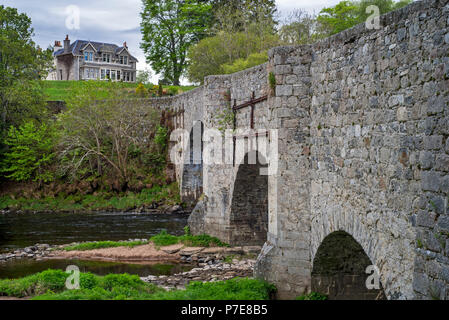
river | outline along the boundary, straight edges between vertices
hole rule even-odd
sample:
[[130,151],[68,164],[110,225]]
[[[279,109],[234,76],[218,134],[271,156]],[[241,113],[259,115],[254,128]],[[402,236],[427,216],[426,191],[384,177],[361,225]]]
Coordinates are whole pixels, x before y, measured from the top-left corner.
[[[14,250],[34,245],[38,243],[51,245],[85,241],[147,239],[164,229],[171,234],[178,235],[184,234],[183,227],[187,225],[188,214],[182,214],[132,213],[113,213],[104,212],[100,213],[10,213],[0,214],[0,253]],[[98,275],[104,275],[110,273],[129,273],[141,276],[156,275],[169,275],[189,270],[194,266],[171,263],[156,263],[147,264],[104,262],[72,260],[44,260],[40,261],[25,259],[21,259],[0,263],[0,278],[14,278],[21,277],[52,268],[65,270],[68,265],[77,265],[82,272],[91,272]]]

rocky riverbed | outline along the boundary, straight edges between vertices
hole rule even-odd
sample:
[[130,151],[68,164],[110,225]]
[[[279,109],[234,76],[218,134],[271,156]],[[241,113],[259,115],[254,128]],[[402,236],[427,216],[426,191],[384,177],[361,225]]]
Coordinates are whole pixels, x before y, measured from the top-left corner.
[[51,255],[52,250],[58,247],[54,245],[52,246],[48,244],[35,244],[37,245],[27,247],[9,252],[4,253],[0,255],[0,263],[5,262],[10,260],[26,258],[29,259],[42,259]]
[[[252,277],[255,260],[261,249],[261,246],[225,247],[187,247],[181,244],[174,245],[158,248],[151,243],[134,247],[119,247],[80,251],[68,251],[62,250],[67,246],[80,244],[77,242],[64,245],[58,245],[38,244],[8,253],[0,254],[0,263],[16,259],[33,259],[37,260],[52,259],[72,259],[102,261],[122,261],[148,263],[156,261],[170,261],[195,267],[191,270],[168,276],[155,276],[151,275],[141,278],[142,280],[168,289],[183,288],[191,281],[211,282],[231,279],[237,277]],[[127,241],[146,241],[146,239],[130,239]]]
[[214,260],[210,260],[209,263],[204,263],[201,267],[195,268],[189,271],[169,276],[156,276],[140,277],[143,281],[157,285],[167,289],[182,289],[192,281],[209,282],[219,281],[232,279],[238,277],[253,277],[253,271],[256,260],[252,259],[245,259],[241,260],[237,259],[233,259],[230,263]]

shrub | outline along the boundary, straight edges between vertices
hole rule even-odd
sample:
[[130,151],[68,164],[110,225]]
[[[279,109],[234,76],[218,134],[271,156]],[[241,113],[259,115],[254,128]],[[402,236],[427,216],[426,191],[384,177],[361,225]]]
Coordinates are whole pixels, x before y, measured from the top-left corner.
[[158,235],[152,237],[150,240],[151,241],[157,246],[167,246],[179,243],[179,238],[175,236],[168,234],[166,230],[162,230]]
[[31,120],[18,128],[11,126],[4,142],[10,149],[5,153],[3,162],[1,164],[1,170],[7,178],[17,181],[26,181],[32,179],[33,181],[46,182],[53,180],[53,176],[51,172],[47,170],[55,155],[54,149],[56,138],[55,130],[44,123],[37,127]]
[[273,285],[263,281],[255,279],[241,278],[236,278],[231,280],[223,281],[200,283],[202,282],[191,282],[186,288],[186,290],[180,290],[156,293],[151,296],[151,299],[156,300],[266,300],[270,299],[276,289]]
[[147,91],[145,87],[142,83],[139,83],[136,89],[136,95],[140,97],[145,97],[147,93]]
[[313,292],[306,295],[302,295],[296,298],[296,300],[328,300],[328,297],[325,295],[319,293]]
[[98,285],[99,281],[98,282],[98,277],[91,273],[81,273],[80,276],[80,287],[83,289],[92,289]]
[[104,277],[103,280],[103,287],[106,289],[110,290],[116,287],[127,287],[137,289],[141,287],[146,284],[136,275],[131,275],[124,273],[126,274],[110,274]]
[[262,52],[260,53],[254,53],[250,55],[245,59],[238,59],[229,64],[223,64],[221,67],[223,73],[228,74],[235,73],[264,63],[268,61],[268,56],[266,52]]

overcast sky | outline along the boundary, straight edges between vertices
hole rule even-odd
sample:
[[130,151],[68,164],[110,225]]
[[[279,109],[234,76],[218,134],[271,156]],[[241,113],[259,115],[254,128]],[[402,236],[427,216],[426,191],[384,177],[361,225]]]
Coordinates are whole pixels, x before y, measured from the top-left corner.
[[[131,53],[140,61],[136,67],[140,70],[146,68],[144,54],[139,45],[141,40],[140,29],[140,20],[141,0],[0,0],[0,4],[16,8],[31,17],[35,31],[34,41],[45,48],[53,44],[55,40],[62,40],[67,33],[72,41],[79,39],[113,43],[120,45],[126,40]],[[335,5],[341,0],[276,0],[280,13],[284,15],[288,12],[297,9],[303,9],[317,13],[324,7]],[[67,7],[76,5],[80,9],[79,29],[70,29],[66,27]],[[153,77],[154,81],[158,77]]]

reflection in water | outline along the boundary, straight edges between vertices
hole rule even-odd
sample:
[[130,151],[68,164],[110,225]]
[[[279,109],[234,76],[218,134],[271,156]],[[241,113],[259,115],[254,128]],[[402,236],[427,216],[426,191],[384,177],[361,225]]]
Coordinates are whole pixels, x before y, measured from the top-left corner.
[[164,229],[173,234],[178,235],[183,234],[183,228],[187,223],[188,215],[182,214],[174,214],[170,215],[162,214],[114,213],[29,213],[23,214],[9,213],[0,215],[0,252],[33,245],[37,243],[58,244],[64,244],[81,241],[120,240],[149,238]]
[[66,270],[67,266],[72,265],[77,265],[81,272],[90,272],[99,275],[106,275],[111,273],[120,274],[125,273],[134,274],[140,276],[144,276],[153,275],[157,276],[162,275],[170,275],[190,270],[193,266],[173,263],[153,264],[135,264],[108,262],[104,262],[61,259],[62,260],[45,260],[39,261],[24,259],[15,260],[0,264],[0,279],[11,278],[18,278],[44,271],[48,269],[57,269]]

